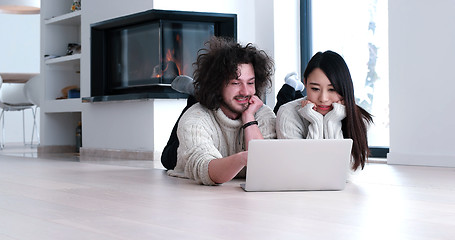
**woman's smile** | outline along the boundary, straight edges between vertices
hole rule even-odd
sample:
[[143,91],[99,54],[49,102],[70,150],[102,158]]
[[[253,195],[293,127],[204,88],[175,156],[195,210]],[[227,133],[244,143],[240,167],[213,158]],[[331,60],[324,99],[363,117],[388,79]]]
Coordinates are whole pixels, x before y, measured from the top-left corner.
[[317,108],[323,111],[330,111],[332,107],[332,105],[317,105]]

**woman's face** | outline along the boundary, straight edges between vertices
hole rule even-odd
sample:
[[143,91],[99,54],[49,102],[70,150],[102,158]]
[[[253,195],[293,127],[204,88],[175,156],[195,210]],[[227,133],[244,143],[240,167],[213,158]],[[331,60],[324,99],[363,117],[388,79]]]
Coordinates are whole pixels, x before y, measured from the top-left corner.
[[315,104],[315,110],[323,115],[327,114],[327,113],[333,109],[332,103],[336,102],[339,103],[343,100],[342,96],[337,93],[334,88],[330,81],[324,73],[320,68],[316,68],[311,72],[306,80],[305,85],[307,92],[307,100],[308,100]]

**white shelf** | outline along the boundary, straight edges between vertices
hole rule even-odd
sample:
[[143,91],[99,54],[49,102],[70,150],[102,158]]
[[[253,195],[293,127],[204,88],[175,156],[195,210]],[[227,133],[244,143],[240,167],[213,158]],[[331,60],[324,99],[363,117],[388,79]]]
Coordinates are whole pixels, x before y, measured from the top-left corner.
[[45,101],[45,106],[47,114],[48,113],[53,113],[74,112],[81,112],[82,102],[81,98],[71,98],[69,99],[48,100]]
[[73,12],[58,16],[48,19],[44,20],[44,24],[48,25],[51,24],[70,25],[80,25],[81,21],[81,11],[77,11]]
[[58,57],[50,59],[45,60],[45,64],[49,64],[47,65],[54,64],[65,63],[69,62],[76,61],[80,60],[81,56],[81,54],[73,54],[75,55],[70,55]]
[[55,99],[62,95],[61,89],[70,86],[76,86],[80,87],[80,67],[82,54],[65,55],[67,52],[67,47],[69,43],[81,43],[81,22],[83,11],[78,11],[70,12],[70,8],[74,0],[41,0],[41,53],[59,56],[52,58],[40,57],[41,67],[42,86],[44,90],[44,95],[40,107],[40,144],[44,147],[50,146],[71,145],[75,145],[74,130],[82,119],[82,98]]

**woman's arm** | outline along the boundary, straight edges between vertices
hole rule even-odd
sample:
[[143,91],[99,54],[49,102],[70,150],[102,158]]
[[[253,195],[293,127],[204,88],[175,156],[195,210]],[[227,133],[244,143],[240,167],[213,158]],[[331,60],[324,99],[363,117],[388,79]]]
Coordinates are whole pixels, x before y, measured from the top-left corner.
[[324,138],[327,139],[343,139],[342,124],[341,120],[342,121],[346,116],[346,112],[345,107],[343,104],[339,103],[332,103],[333,109],[324,116],[323,122]]
[[314,110],[315,104],[307,100],[303,100],[301,103],[302,108],[298,110],[299,114],[310,123],[308,126],[308,134],[306,138],[309,139],[323,139],[323,115],[318,112]]
[[322,115],[312,109],[312,104],[306,104],[302,107],[303,100],[307,103],[304,98],[301,98],[288,103],[282,106],[279,110],[277,114],[276,128],[278,138],[283,139],[322,139],[323,133],[322,125],[323,121]]
[[306,138],[307,134],[306,127],[303,119],[297,112],[300,107],[300,100],[295,100],[281,106],[277,112],[276,123],[276,131],[278,139],[302,139]]

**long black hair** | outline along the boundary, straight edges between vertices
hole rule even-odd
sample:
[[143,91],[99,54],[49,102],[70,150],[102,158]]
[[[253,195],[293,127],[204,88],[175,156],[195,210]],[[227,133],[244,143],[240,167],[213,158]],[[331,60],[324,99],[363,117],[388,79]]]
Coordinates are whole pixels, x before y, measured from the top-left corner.
[[367,124],[373,123],[372,115],[356,104],[355,100],[353,83],[348,66],[342,57],[338,53],[331,51],[327,51],[325,52],[318,52],[311,58],[304,72],[304,82],[306,83],[308,77],[313,70],[317,68],[321,69],[330,81],[337,93],[342,96],[346,109],[346,118],[342,120],[342,129],[344,138],[349,138],[353,140],[353,145],[351,153],[353,159],[352,168],[354,171],[360,167],[363,169],[366,161],[371,152],[368,147],[367,134]]

